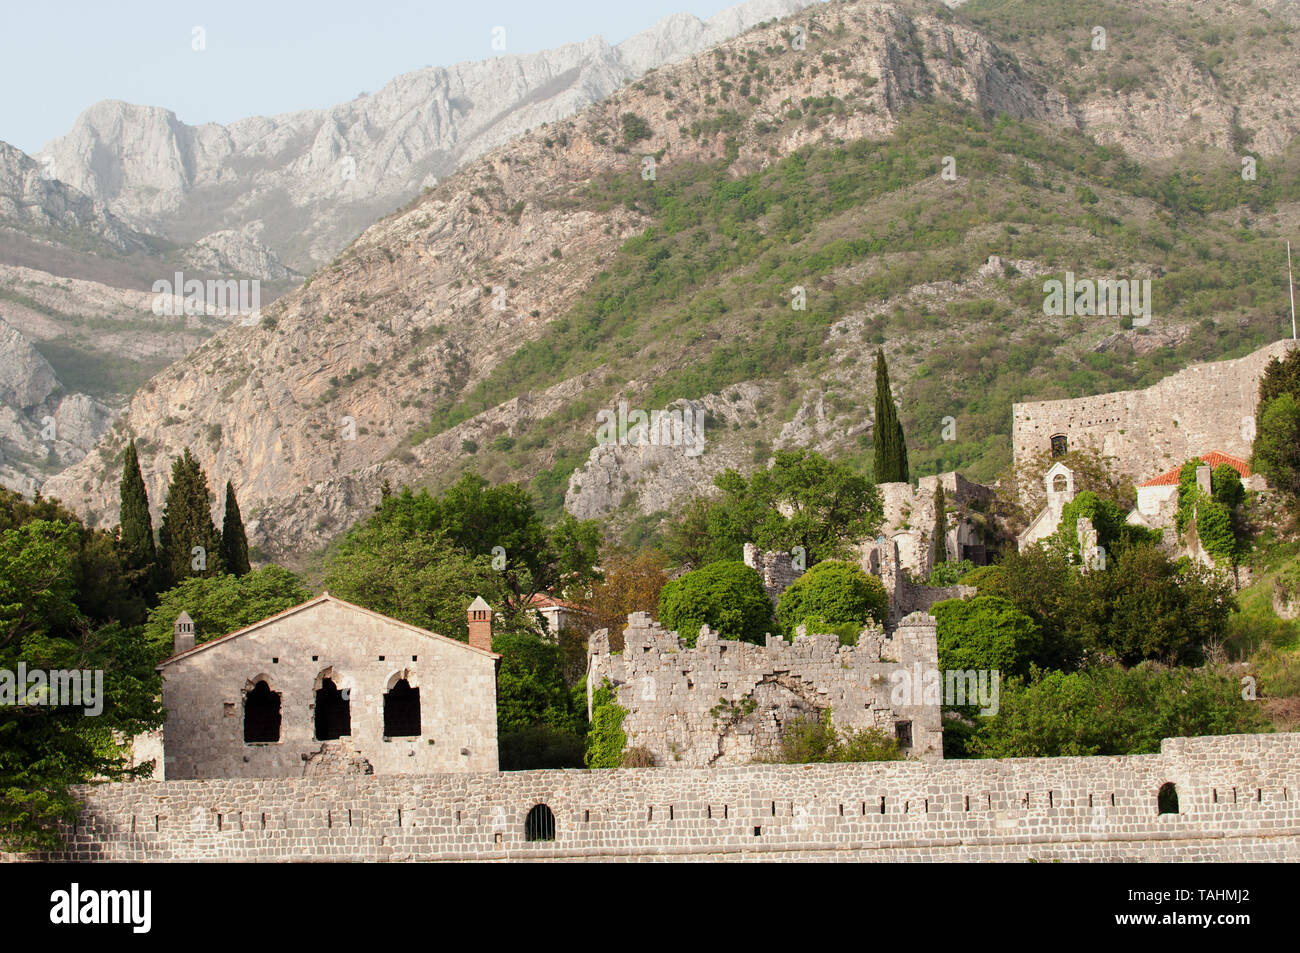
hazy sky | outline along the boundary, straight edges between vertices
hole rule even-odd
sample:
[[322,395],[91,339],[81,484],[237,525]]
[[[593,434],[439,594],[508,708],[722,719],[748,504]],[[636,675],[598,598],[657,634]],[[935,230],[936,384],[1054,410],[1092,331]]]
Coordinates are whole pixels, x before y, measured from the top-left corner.
[[[69,129],[78,114],[97,100],[112,99],[171,108],[185,123],[228,122],[244,117],[328,106],[378,89],[396,75],[417,68],[502,55],[491,48],[493,27],[505,27],[506,53],[532,52],[600,35],[615,44],[674,12],[689,12],[704,20],[740,0],[470,0],[460,2],[400,0],[224,0],[218,3],[183,0],[90,0],[79,2],[0,0],[0,139],[32,154]],[[194,50],[194,28],[203,28],[205,50]]]

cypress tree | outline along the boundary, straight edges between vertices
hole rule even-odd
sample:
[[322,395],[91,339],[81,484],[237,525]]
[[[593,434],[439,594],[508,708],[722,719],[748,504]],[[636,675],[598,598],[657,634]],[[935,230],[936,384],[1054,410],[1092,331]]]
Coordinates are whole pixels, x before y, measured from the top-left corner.
[[[168,488],[160,534],[160,568],[164,588],[170,588],[190,576],[212,576],[221,570],[220,537],[212,520],[207,479],[187,446],[182,455],[173,461],[171,482]],[[194,547],[201,547],[203,568],[196,568]]]
[[221,554],[226,572],[236,576],[241,576],[249,572],[251,568],[249,560],[247,539],[232,482],[228,481],[226,487],[225,509],[221,537]]
[[137,592],[150,598],[156,591],[157,555],[146,488],[139,465],[135,442],[133,438],[126,448],[120,492],[120,545],[124,565]]
[[901,424],[891,392],[888,371],[882,349],[878,349],[876,363],[874,475],[876,483],[909,482],[907,453]]

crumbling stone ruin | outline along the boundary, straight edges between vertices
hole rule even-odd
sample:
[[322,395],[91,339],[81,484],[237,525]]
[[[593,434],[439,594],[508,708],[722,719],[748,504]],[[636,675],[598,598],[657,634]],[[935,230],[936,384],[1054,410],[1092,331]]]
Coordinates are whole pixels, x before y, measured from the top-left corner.
[[[968,559],[979,566],[989,561],[989,542],[993,531],[988,519],[978,514],[989,511],[996,498],[995,489],[968,480],[955,471],[920,478],[916,487],[906,482],[879,484],[884,510],[884,518],[877,539],[864,541],[859,548],[865,558],[880,545],[880,538],[895,545],[902,568],[918,579],[928,579],[936,564],[945,558],[954,561]],[[942,528],[936,505],[936,489],[943,488],[945,510]],[[878,565],[880,561],[878,555],[872,561]]]
[[778,603],[781,595],[805,570],[802,561],[797,562],[792,554],[784,551],[761,551],[752,543],[746,542],[743,549],[744,563],[759,572],[768,595],[774,606]]
[[[820,717],[829,710],[833,724],[840,729],[876,728],[897,739],[906,755],[928,761],[942,759],[942,724],[939,704],[892,705],[891,691],[902,676],[937,670],[937,635],[934,617],[917,613],[903,619],[891,635],[879,626],[863,629],[856,646],[843,646],[835,634],[799,634],[792,642],[770,634],[764,646],[721,639],[705,625],[693,648],[642,612],[629,615],[622,654],[611,654],[607,630],[596,631],[589,642],[588,688],[610,682],[619,705],[629,712],[622,723],[629,747],[643,747],[652,752],[657,766],[694,767],[745,764],[773,754],[785,729],[800,719]],[[924,702],[919,691],[908,700]]]
[[897,541],[885,540],[863,546],[861,565],[863,570],[880,578],[889,599],[889,615],[886,625],[893,627],[911,614],[928,611],[934,604],[948,599],[973,597],[979,591],[973,587],[959,584],[945,587],[935,587],[912,582],[902,562]]

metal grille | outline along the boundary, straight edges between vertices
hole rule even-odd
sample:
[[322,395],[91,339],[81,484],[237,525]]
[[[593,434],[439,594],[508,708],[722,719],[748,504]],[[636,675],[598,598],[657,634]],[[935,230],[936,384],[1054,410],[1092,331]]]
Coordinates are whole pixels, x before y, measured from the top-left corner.
[[555,821],[554,814],[546,804],[538,804],[531,809],[526,817],[525,828],[526,841],[555,841]]

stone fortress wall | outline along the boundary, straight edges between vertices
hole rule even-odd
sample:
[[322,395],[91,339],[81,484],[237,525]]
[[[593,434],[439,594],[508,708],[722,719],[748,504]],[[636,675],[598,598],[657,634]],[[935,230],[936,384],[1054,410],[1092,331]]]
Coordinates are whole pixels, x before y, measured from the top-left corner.
[[[1300,733],[1167,739],[1159,754],[1119,757],[747,766],[707,769],[638,769],[112,783],[78,790],[86,805],[63,852],[35,859],[126,861],[519,860],[575,859],[935,861],[1300,861]],[[524,818],[539,803],[554,813],[554,840],[527,841]],[[1176,786],[1178,812],[1159,815],[1156,796],[1165,783]]]
[[1191,366],[1143,390],[1123,391],[1076,399],[1013,404],[1012,436],[1014,460],[1017,469],[1050,446],[1053,435],[1065,435],[1070,450],[1091,446],[1113,459],[1114,470],[1138,483],[1164,472],[1194,456],[1214,450],[1245,459],[1250,458],[1259,381],[1272,358],[1283,359],[1296,343],[1284,338],[1239,359]]

